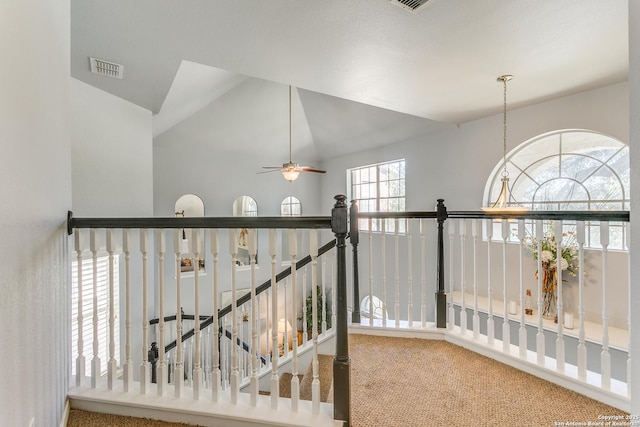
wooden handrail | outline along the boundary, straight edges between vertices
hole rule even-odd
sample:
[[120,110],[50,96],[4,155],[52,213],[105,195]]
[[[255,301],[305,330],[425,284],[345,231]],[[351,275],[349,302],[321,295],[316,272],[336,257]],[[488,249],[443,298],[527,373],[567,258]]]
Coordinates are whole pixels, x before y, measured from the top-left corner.
[[74,218],[72,211],[68,211],[67,220],[67,231],[70,236],[74,228],[110,228],[165,229],[198,228],[216,229],[229,228],[269,229],[274,228],[301,229],[329,229],[331,225],[331,217],[319,216],[283,217],[189,217],[174,217],[120,218]]
[[[336,241],[332,240],[318,249],[318,256],[323,255],[336,246]],[[288,267],[276,275],[276,284],[291,275],[291,267]],[[256,288],[256,294],[257,296],[271,287],[271,279],[269,279]],[[296,270],[305,266],[311,262],[311,256],[309,255],[296,262]],[[232,305],[230,304],[225,307],[218,310],[218,320],[232,311]],[[251,299],[251,294],[247,293],[241,297],[236,302],[236,306],[239,307],[247,302]],[[213,316],[208,316],[200,325],[200,331],[213,324]],[[182,342],[192,337],[195,333],[195,329],[191,329],[182,335]],[[165,353],[176,347],[177,343],[177,339],[165,346]]]

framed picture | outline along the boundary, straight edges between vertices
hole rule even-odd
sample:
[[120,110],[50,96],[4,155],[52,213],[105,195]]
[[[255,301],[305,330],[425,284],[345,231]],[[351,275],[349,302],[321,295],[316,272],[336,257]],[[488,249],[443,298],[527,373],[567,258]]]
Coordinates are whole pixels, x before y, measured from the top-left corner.
[[[188,272],[194,272],[195,268],[194,264],[195,264],[194,260],[191,258],[182,258],[181,261],[181,270],[180,268],[181,273]],[[199,272],[204,273],[205,271],[205,261],[204,259],[200,259],[198,260]]]

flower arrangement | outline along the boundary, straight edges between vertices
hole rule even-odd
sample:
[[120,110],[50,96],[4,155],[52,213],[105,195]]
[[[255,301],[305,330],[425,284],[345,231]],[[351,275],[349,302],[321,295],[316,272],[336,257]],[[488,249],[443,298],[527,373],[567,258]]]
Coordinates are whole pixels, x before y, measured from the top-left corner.
[[[572,276],[576,276],[579,267],[578,258],[578,247],[574,231],[563,232],[560,253],[558,257],[558,243],[556,240],[553,222],[551,222],[549,229],[544,232],[542,240],[540,242],[540,253],[538,250],[538,242],[536,238],[532,236],[527,238],[526,245],[536,261],[540,259],[544,275],[542,279],[543,307],[542,315],[546,317],[552,316],[555,306],[555,292],[557,288],[557,281],[558,277],[557,272],[558,267]],[[538,276],[538,271],[536,271],[536,279]]]

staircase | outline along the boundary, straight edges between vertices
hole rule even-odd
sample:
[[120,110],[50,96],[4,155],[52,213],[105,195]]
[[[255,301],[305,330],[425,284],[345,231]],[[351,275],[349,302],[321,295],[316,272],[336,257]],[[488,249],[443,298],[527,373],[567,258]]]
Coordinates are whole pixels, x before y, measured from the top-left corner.
[[[328,355],[318,354],[318,378],[320,382],[320,402],[333,402],[333,355]],[[311,362],[304,374],[298,375],[300,383],[300,400],[312,400],[313,366]],[[279,396],[285,398],[291,398],[291,382],[293,375],[289,372],[281,373],[279,385]]]

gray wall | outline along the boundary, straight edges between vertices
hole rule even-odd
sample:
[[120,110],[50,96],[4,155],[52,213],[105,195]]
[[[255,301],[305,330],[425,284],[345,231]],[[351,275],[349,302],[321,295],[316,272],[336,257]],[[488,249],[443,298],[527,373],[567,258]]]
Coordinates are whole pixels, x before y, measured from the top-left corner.
[[[412,140],[402,141],[389,141],[389,145],[324,162],[322,166],[328,171],[321,181],[320,201],[325,211],[330,208],[329,202],[336,192],[346,193],[346,169],[354,167],[402,158],[406,158],[406,210],[433,209],[438,198],[444,198],[449,210],[474,210],[481,206],[486,182],[495,165],[502,160],[503,127],[501,114],[459,125],[439,133]],[[628,84],[623,83],[508,112],[508,151],[521,143],[544,133],[561,129],[587,129],[601,132],[629,143]]]
[[[71,143],[72,161],[73,211],[75,217],[153,217],[153,167],[152,160],[151,113],[141,107],[97,89],[75,79],[71,79]],[[135,230],[131,233],[132,245],[130,281],[131,323],[135,331],[142,323],[142,264],[139,249],[139,234]],[[124,336],[125,332],[125,257],[120,255],[120,322],[121,348],[120,362],[125,360]],[[134,378],[138,378],[141,355],[141,334],[131,334]],[[150,267],[148,273],[148,299],[153,302],[154,289],[153,282],[153,271]],[[85,256],[90,256],[88,230],[81,230],[84,236]],[[119,248],[122,247],[122,230],[116,230],[114,234]],[[153,317],[153,304],[149,303],[147,318]],[[84,347],[85,359],[90,360],[90,349]],[[149,266],[153,266],[153,251],[150,252]],[[105,245],[104,235],[100,234],[101,246]]]
[[5,426],[27,426],[33,421],[35,426],[59,425],[67,392],[69,357],[69,297],[67,259],[66,212],[71,206],[71,167],[69,137],[69,1],[37,0],[32,2],[0,2],[0,47],[5,65],[0,71],[0,142],[3,150],[0,159],[0,193],[4,201],[0,204],[0,232],[2,236],[0,243],[0,320],[4,367],[0,375],[0,421]]
[[[631,224],[640,224],[640,185],[636,184],[640,181],[640,170],[637,166],[640,162],[640,3],[629,1],[629,54],[630,114],[630,148],[631,162],[635,167],[631,167]],[[634,363],[631,368],[631,414],[640,414],[640,364]],[[631,283],[631,290],[630,307],[638,307],[640,303],[640,287],[638,283],[640,279],[640,262],[637,262],[638,256],[634,255],[630,271]],[[631,344],[630,351],[634,356],[640,353],[640,334],[634,332],[631,336]],[[640,234],[635,227],[631,235],[631,249],[640,247]],[[631,311],[631,326],[640,325],[640,311],[636,309]]]

